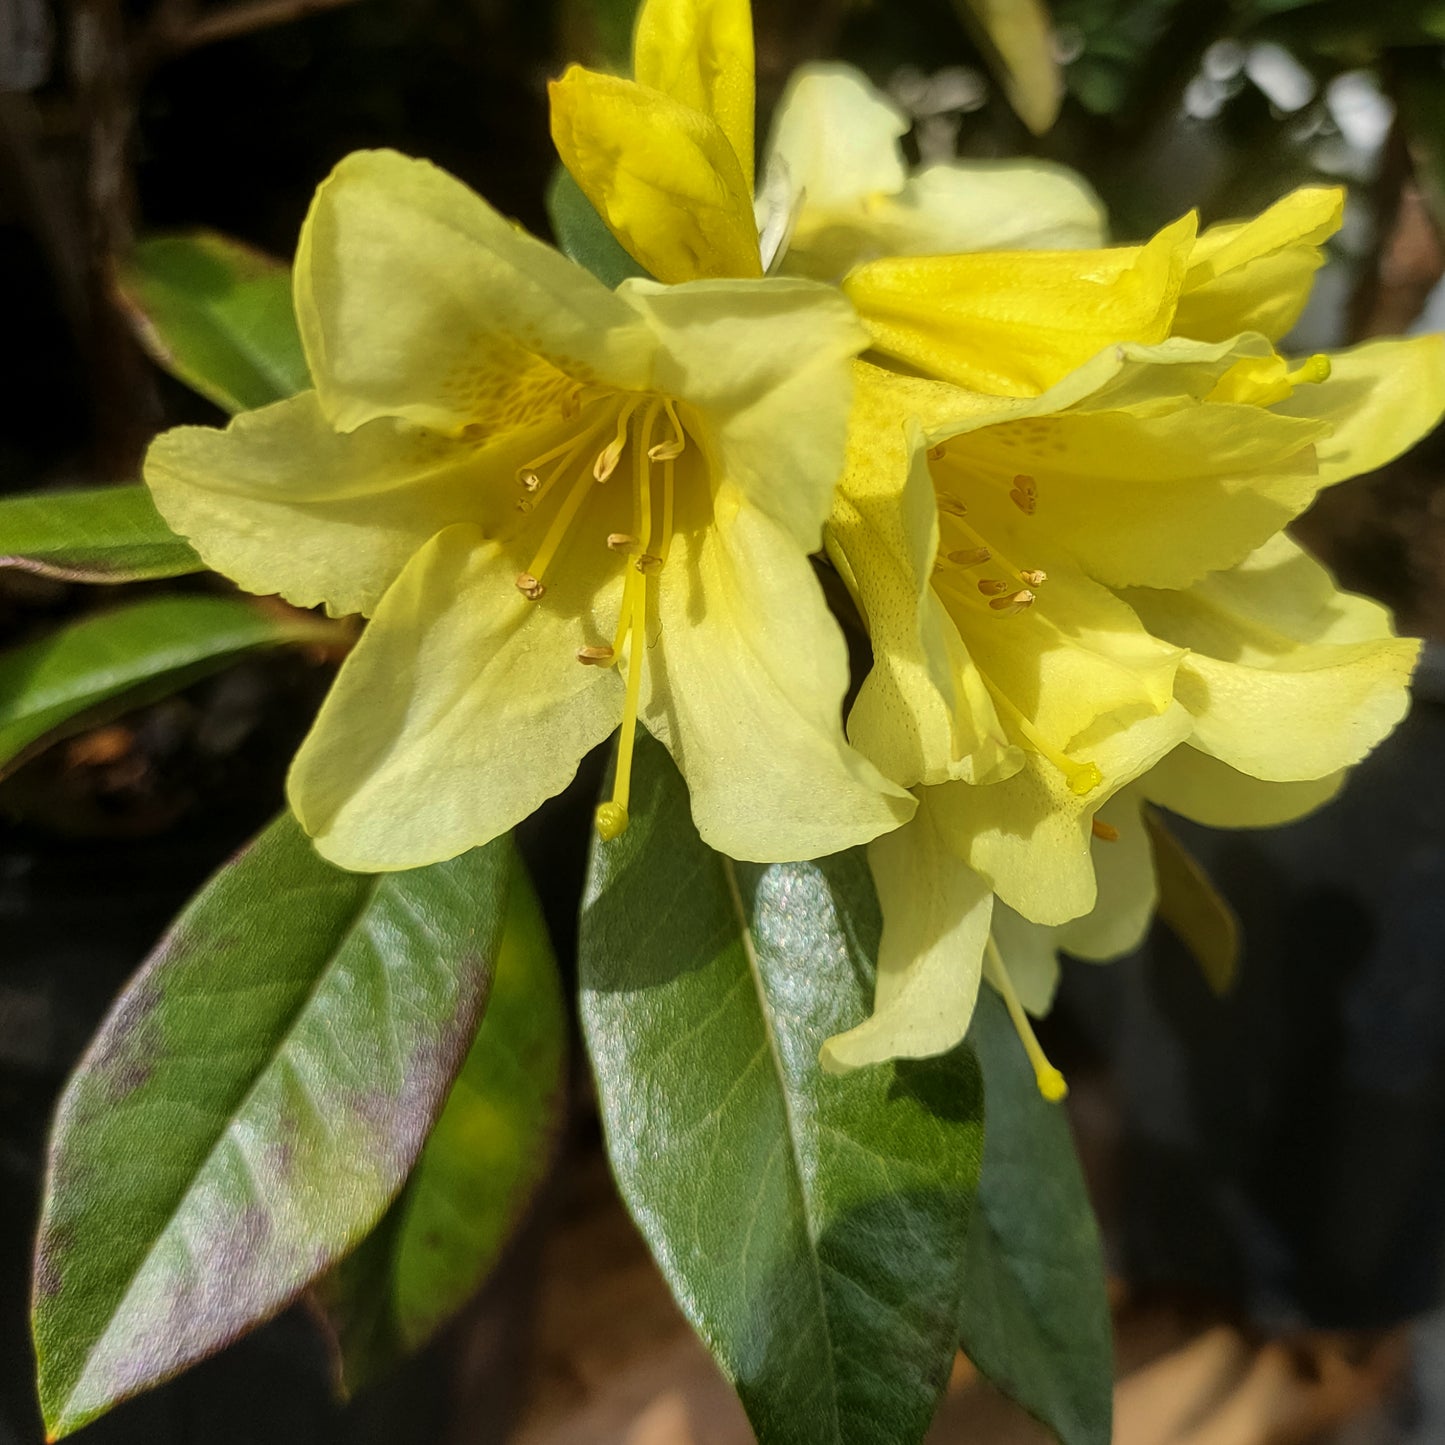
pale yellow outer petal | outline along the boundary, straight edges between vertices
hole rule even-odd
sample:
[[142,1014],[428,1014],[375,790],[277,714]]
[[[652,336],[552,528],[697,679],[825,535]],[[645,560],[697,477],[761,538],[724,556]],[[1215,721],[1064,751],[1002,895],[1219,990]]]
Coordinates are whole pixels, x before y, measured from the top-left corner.
[[1038,396],[1104,347],[1123,342],[1161,342],[1169,332],[1194,233],[1193,214],[1163,230],[1146,246],[1069,252],[1031,251],[888,259],[868,263],[851,272],[843,287],[869,327],[876,349],[918,371],[974,390],[1005,396]]
[[1012,985],[1026,1011],[1035,1017],[1044,1017],[1052,1006],[1060,978],[1061,969],[1055,941],[1056,928],[1037,924],[1019,914],[996,897],[993,909],[992,932]]
[[553,139],[564,164],[622,245],[655,279],[669,283],[716,277],[759,277],[762,271],[750,184],[725,132],[710,116],[634,82],[573,66],[549,86]]
[[346,431],[385,415],[452,432],[469,425],[490,434],[542,410],[554,410],[569,377],[632,388],[647,374],[653,343],[635,316],[590,274],[504,218],[460,182],[431,164],[384,150],[345,157],[318,190],[300,236],[294,283],[297,316],[309,366],[323,409],[334,426]]
[[668,287],[637,280],[623,282],[618,295],[644,319],[659,345],[650,385],[697,410],[717,451],[713,465],[755,505],[782,524],[804,551],[816,550],[842,466],[853,381],[852,360],[868,337],[837,289],[792,277],[762,280],[715,281]]
[[1324,383],[1296,386],[1291,397],[1274,408],[1279,413],[1328,423],[1332,431],[1317,444],[1320,486],[1326,486],[1380,468],[1431,431],[1445,413],[1445,337],[1438,333],[1404,340],[1389,339],[1369,342],[1330,356],[1331,374]]
[[633,78],[638,84],[664,93],[679,104],[701,112],[716,122],[727,138],[739,162],[746,188],[752,191],[754,167],[754,51],[750,0],[646,0],[638,13],[633,46]]
[[173,530],[186,537],[210,566],[257,594],[278,593],[300,607],[324,604],[333,615],[371,611],[410,558],[434,534],[455,521],[482,521],[484,498],[477,448],[392,421],[378,420],[347,434],[332,431],[313,392],[308,393],[236,417],[225,430],[187,426],[162,433],[148,451],[144,472],[157,506]]
[[929,817],[929,789],[922,789],[918,812],[911,822],[869,844],[869,857],[883,918],[873,1014],[865,1022],[824,1042],[820,1059],[826,1071],[840,1073],[897,1058],[927,1058],[947,1051],[963,1040],[973,1013],[992,910],[993,895],[983,880],[953,855]]
[[1090,854],[1091,818],[1113,794],[1142,773],[1187,735],[1192,719],[1177,704],[1158,716],[1147,716],[1124,726],[1101,726],[1098,737],[1078,740],[1071,752],[1078,760],[1095,762],[1105,781],[1086,795],[1074,794],[1059,769],[1032,753],[1022,770],[1012,778],[980,787],[957,782],[938,785],[930,802],[951,847],[992,885],[999,897],[1034,923],[1059,924],[1089,912],[1098,897]]
[[1268,782],[1241,772],[1187,744],[1172,751],[1139,780],[1138,789],[1145,798],[1193,821],[1216,828],[1252,828],[1275,827],[1305,816],[1337,796],[1348,775],[1343,770],[1314,780],[1293,782]]
[[1140,945],[1148,931],[1158,899],[1158,889],[1149,837],[1141,812],[1140,784],[1133,784],[1099,810],[1097,819],[1117,831],[1117,839],[1092,837],[1091,851],[1098,892],[1096,904],[1089,913],[1058,926],[1053,936],[1056,946],[1075,956],[1093,961],[1108,961],[1130,953]]
[[438,862],[496,838],[568,785],[582,756],[612,732],[621,714],[623,686],[615,670],[583,666],[575,660],[580,613],[592,606],[615,615],[618,586],[560,570],[543,603],[527,602],[513,586],[516,564],[472,526],[458,525],[441,532],[418,553],[384,597],[369,627],[345,663],[292,767],[287,785],[291,806],[324,857],[358,871],[391,871]]
[[[1207,403],[1181,395],[1159,403],[1050,412],[972,428],[949,447],[980,483],[970,505],[982,535],[1016,538],[1026,553],[1029,532],[1066,546],[1092,577],[1110,585],[1184,586],[1212,570],[1236,563],[1306,508],[1318,487],[1313,446],[1324,425],[1247,405]],[[1035,514],[1023,520],[1009,497],[1014,475],[1032,476],[1038,494]]]
[[1341,226],[1345,193],[1339,187],[1297,189],[1251,220],[1211,226],[1198,238],[1173,326],[1176,334],[1201,340],[1222,340],[1244,331],[1259,332],[1277,341],[1293,326],[1307,302],[1315,272],[1324,261],[1320,245]]
[[869,840],[900,825],[914,812],[914,798],[889,782],[844,740],[840,711],[849,676],[846,645],[804,552],[781,526],[724,482],[714,501],[714,524],[675,536],[667,564],[657,578],[658,629],[647,655],[642,716],[650,731],[669,747],[688,784],[695,824],[708,845],[732,858],[764,862],[814,858]]
[[858,386],[850,430],[848,462],[827,531],[827,545],[862,612],[871,640],[873,663],[848,718],[849,738],[890,778],[906,787],[959,776],[978,783],[1016,771],[1023,757],[1009,742],[985,686],[931,583],[938,542],[937,502],[921,441],[902,426],[899,417],[928,406],[927,387],[860,362],[857,368]]
[[907,177],[899,142],[910,126],[909,119],[859,72],[843,64],[817,64],[796,70],[775,115],[768,151],[768,173],[794,197],[797,214],[783,265],[788,271],[837,281],[856,264],[888,256],[940,255],[984,250],[1082,250],[1104,244],[1106,215],[1096,195],[1083,179],[1065,168],[1042,161],[936,163]]
[[1418,641],[1394,637],[1388,611],[1373,601],[1337,590],[1327,572],[1285,536],[1280,534],[1236,568],[1212,574],[1186,591],[1129,590],[1125,595],[1155,633],[1192,650],[1180,669],[1177,696],[1196,718],[1191,743],[1238,770],[1268,781],[1287,782],[1320,779],[1356,762],[1388,734],[1408,710],[1408,682],[1418,651]]

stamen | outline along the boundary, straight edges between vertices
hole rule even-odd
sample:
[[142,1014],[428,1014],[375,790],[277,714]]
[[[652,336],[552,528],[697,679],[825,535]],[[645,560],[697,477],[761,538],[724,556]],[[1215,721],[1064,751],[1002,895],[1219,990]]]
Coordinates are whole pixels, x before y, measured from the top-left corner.
[[1034,515],[1037,505],[1037,488],[1034,478],[1023,474],[1015,475],[1013,487],[1009,494],[1011,500],[1028,516]]
[[604,841],[611,841],[625,832],[629,822],[630,777],[640,696],[642,654],[646,635],[646,581],[639,574],[631,574],[627,580],[628,585],[624,593],[624,607],[631,603],[627,629],[630,635],[626,698],[620,731],[612,800],[597,807],[596,829]]
[[577,661],[586,665],[595,666],[609,666],[615,661],[615,653],[611,647],[603,645],[585,645],[577,649],[576,654]]
[[985,564],[993,557],[992,549],[987,546],[980,546],[973,549],[964,549],[951,551],[946,554],[947,559],[951,562],[964,567],[970,567]]
[[956,517],[962,517],[967,515],[967,507],[963,502],[947,493],[939,492],[936,495],[937,505],[940,512]]
[[593,476],[597,482],[604,483],[609,479],[615,469],[626,446],[630,419],[640,402],[632,400],[619,411],[616,430],[613,440],[596,456],[593,468]]
[[540,485],[540,475],[529,466],[518,470],[517,478],[519,485],[526,491],[530,493],[537,491]]
[[928,449],[926,455],[928,461],[938,461],[943,459],[947,452],[947,443],[933,446]]
[[1040,1094],[1051,1103],[1061,1102],[1068,1095],[1068,1086],[1061,1072],[1051,1064],[1039,1043],[991,934],[985,944],[984,976],[1001,996],[1031,1064]]
[[628,553],[636,551],[639,545],[639,539],[632,534],[620,533],[611,533],[607,539],[607,545],[609,549],[623,553]]
[[1093,837],[1106,842],[1117,842],[1119,838],[1119,829],[1095,816],[1091,820],[1091,832]]
[[1021,580],[1031,587],[1036,588],[1042,586],[1047,580],[1047,573],[1040,569],[1024,570],[1019,573]]
[[979,580],[976,585],[979,592],[987,597],[998,597],[1010,590],[1011,584],[1005,580],[993,578],[985,578]]
[[997,597],[990,601],[989,605],[991,609],[1004,615],[1015,615],[1031,606],[1035,599],[1034,595],[1031,591],[1024,589],[1008,597]]
[[657,555],[644,553],[637,556],[634,563],[636,570],[646,576],[655,576],[661,571],[663,564],[663,559]]
[[545,587],[535,574],[531,572],[522,572],[515,578],[515,585],[520,592],[530,600],[539,600],[545,593]]

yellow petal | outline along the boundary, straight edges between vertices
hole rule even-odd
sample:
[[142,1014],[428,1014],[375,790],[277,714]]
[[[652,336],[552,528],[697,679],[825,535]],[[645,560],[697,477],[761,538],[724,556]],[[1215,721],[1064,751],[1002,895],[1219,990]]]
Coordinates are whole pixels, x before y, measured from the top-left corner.
[[634,82],[573,67],[549,86],[553,138],[564,164],[622,245],[657,280],[669,283],[716,277],[759,277],[762,272],[750,185],[722,126],[702,112]]
[[863,1023],[824,1042],[820,1059],[827,1072],[840,1073],[897,1058],[926,1058],[948,1051],[964,1038],[973,1013],[992,912],[992,894],[986,884],[951,853],[928,814],[928,789],[923,789],[917,814],[907,825],[870,843],[868,855],[883,918],[873,1015]]
[[388,872],[447,859],[504,833],[569,783],[582,756],[613,731],[621,711],[623,685],[614,670],[582,666],[576,659],[580,614],[616,615],[617,590],[574,566],[562,568],[543,602],[529,602],[514,588],[515,561],[472,526],[458,525],[440,533],[417,554],[382,600],[373,620],[348,658],[294,762],[287,785],[292,808],[324,857],[348,869]]
[[1129,590],[1126,596],[1154,633],[1192,650],[1179,672],[1177,696],[1195,717],[1192,745],[1255,777],[1280,782],[1319,779],[1359,760],[1392,730],[1408,709],[1407,685],[1420,644],[1393,636],[1388,612],[1373,601],[1337,590],[1327,571],[1281,534],[1236,568],[1209,575],[1190,589],[1178,591]]
[[1023,759],[1009,743],[984,684],[931,584],[938,542],[937,504],[921,442],[907,433],[899,418],[927,399],[913,383],[862,363],[857,366],[858,388],[850,428],[848,462],[827,531],[828,548],[855,597],[869,631],[873,662],[849,717],[849,737],[888,777],[905,786],[957,777],[979,782],[1015,771]]
[[1174,706],[1161,715],[1147,716],[1122,727],[1103,723],[1095,736],[1075,740],[1073,757],[1095,763],[1105,781],[1085,795],[1073,792],[1065,775],[1037,754],[1028,754],[1024,768],[1011,778],[979,787],[961,783],[945,783],[933,789],[930,804],[951,847],[992,885],[999,897],[1020,913],[1037,923],[1058,924],[1090,912],[1097,896],[1090,850],[1092,816],[1112,795],[1147,769],[1186,736],[1192,720],[1182,707]]
[[1379,468],[1431,431],[1445,413],[1445,337],[1437,333],[1409,339],[1372,341],[1330,356],[1331,374],[1322,384],[1295,386],[1291,396],[1273,409],[1281,414],[1327,422],[1332,431],[1317,443],[1320,486],[1326,486]]
[[637,279],[622,283],[618,296],[645,319],[659,346],[651,383],[659,391],[681,398],[704,415],[718,451],[717,466],[754,504],[783,525],[804,551],[816,550],[842,464],[852,383],[852,359],[867,342],[866,333],[837,289],[790,277],[761,280],[713,281],[668,287]]
[[992,918],[992,934],[1001,956],[1006,962],[1008,977],[1024,1009],[1034,1017],[1044,1017],[1052,1006],[1060,977],[1060,963],[1056,947],[1056,927],[1037,924],[1017,913],[995,897]]
[[1251,220],[1211,226],[1197,239],[1174,324],[1175,334],[1202,340],[1221,340],[1250,330],[1278,340],[1295,324],[1308,298],[1315,272],[1324,260],[1320,245],[1341,226],[1345,193],[1340,188],[1302,188],[1290,194]]
[[409,559],[434,534],[455,521],[482,521],[486,495],[478,485],[477,449],[394,421],[378,420],[347,434],[334,432],[322,414],[315,393],[310,392],[236,417],[224,431],[199,427],[176,428],[158,436],[146,457],[145,476],[160,511],[174,530],[188,538],[207,564],[255,594],[278,593],[300,607],[324,604],[333,615],[371,611]]
[[[967,502],[984,537],[1017,536],[1024,549],[1029,532],[1066,546],[1090,575],[1114,587],[1135,582],[1164,587],[1185,586],[1212,568],[1229,567],[1307,507],[1317,488],[1313,443],[1323,426],[1248,405],[1205,403],[1184,395],[1152,404],[1088,410],[1083,408],[976,427],[949,444],[949,453],[975,481]],[[1037,499],[1034,514],[1024,519],[1010,498],[1016,475],[1031,477]]]
[[1041,135],[1050,129],[1058,115],[1064,91],[1048,10],[1040,0],[962,0],[961,8],[983,34],[996,69],[1002,69],[1004,89],[1015,112],[1034,135]]
[[1347,776],[1344,770],[1315,780],[1291,782],[1268,782],[1244,774],[1192,746],[1181,746],[1159,761],[1136,787],[1145,798],[1195,822],[1218,828],[1270,828],[1299,819],[1327,803],[1338,794]]
[[1095,816],[1113,836],[1102,836],[1095,829],[1090,846],[1098,893],[1095,907],[1087,914],[1060,925],[1053,934],[1056,946],[1079,958],[1103,962],[1134,952],[1147,934],[1159,896],[1149,836],[1142,817],[1137,783],[1109,801]]
[[632,313],[588,273],[499,215],[469,188],[434,166],[389,151],[357,152],[342,161],[318,190],[302,231],[294,274],[297,315],[307,359],[323,409],[334,426],[346,431],[385,415],[455,433],[468,425],[490,432],[555,408],[568,376],[631,388],[645,383],[653,344]]
[[646,0],[638,14],[633,47],[635,81],[713,119],[724,132],[740,164],[746,190],[752,191],[754,159],[754,59],[750,0]]
[[804,552],[781,526],[724,482],[715,497],[713,524],[678,533],[658,581],[658,639],[648,649],[642,715],[650,731],[668,746],[688,784],[696,826],[708,845],[731,857],[755,862],[815,858],[872,839],[904,822],[916,806],[910,794],[889,783],[844,740],[840,711],[848,680],[847,649]]
[[843,286],[869,327],[877,349],[921,372],[974,390],[1008,396],[1038,395],[1108,345],[1124,342],[1155,343],[1167,337],[1194,234],[1192,214],[1164,230],[1145,246],[1076,252],[1008,252],[879,260],[856,269]]

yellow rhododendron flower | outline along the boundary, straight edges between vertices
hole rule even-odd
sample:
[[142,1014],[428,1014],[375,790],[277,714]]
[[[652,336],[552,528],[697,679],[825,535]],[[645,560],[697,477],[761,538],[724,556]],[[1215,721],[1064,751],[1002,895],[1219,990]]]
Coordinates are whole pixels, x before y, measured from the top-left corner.
[[639,719],[669,747],[688,780],[696,824],[713,846],[740,859],[812,858],[875,836],[910,814],[914,801],[845,744],[839,715],[847,680],[846,647],[810,568],[843,454],[851,359],[865,338],[835,290],[796,280],[723,280],[671,287],[635,280],[612,292],[434,166],[383,151],[346,158],[319,190],[301,234],[294,297],[314,391],[237,417],[226,430],[179,428],[156,439],[144,469],[160,511],[209,563],[248,590],[371,617],[294,762],[288,789],[292,807],[325,856],[346,867],[381,871],[435,862],[496,837],[569,783],[582,755],[622,724],[615,797],[598,812],[604,837],[625,826],[633,731]]
[[[1229,776],[1284,788],[1291,807],[1313,803],[1401,717],[1416,644],[1394,638],[1384,612],[1342,594],[1279,534],[1322,487],[1380,465],[1433,427],[1445,406],[1445,353],[1439,338],[1374,343],[1337,356],[1287,360],[1274,346],[1299,316],[1343,203],[1335,189],[1301,189],[1253,219],[1199,230],[1190,214],[1141,245],[1105,247],[1099,203],[1076,177],[1040,163],[932,166],[910,177],[898,146],[906,118],[847,67],[812,67],[796,78],[775,118],[756,215],[765,237],[755,253],[743,208],[752,130],[723,118],[714,96],[741,93],[752,57],[742,4],[649,0],[640,19],[636,82],[572,70],[553,90],[554,134],[564,161],[630,253],[669,279],[778,269],[839,284],[871,332],[869,356],[856,364],[848,463],[826,536],[829,553],[861,606],[875,659],[850,718],[849,737],[891,778],[919,795],[914,821],[870,846],[885,922],[874,1017],[824,1050],[834,1068],[943,1051],[963,1037],[983,972],[1001,989],[1051,1091],[1061,1087],[1033,1046],[1023,1011],[1040,990],[1014,986],[993,926],[994,911],[1098,953],[1135,934],[1153,901],[1139,832],[1100,819],[1202,757]],[[641,63],[642,34],[706,35],[708,87],[671,83],[665,66]],[[667,129],[707,136],[669,183],[654,162]],[[730,219],[697,242],[697,197],[717,198]],[[1101,907],[1098,857],[1110,881]]]

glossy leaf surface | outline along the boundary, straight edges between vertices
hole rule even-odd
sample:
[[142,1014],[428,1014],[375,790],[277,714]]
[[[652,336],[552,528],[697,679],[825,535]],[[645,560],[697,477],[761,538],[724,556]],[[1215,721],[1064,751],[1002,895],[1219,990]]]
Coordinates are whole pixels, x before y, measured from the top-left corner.
[[53,741],[133,705],[168,694],[250,649],[289,643],[335,643],[342,635],[333,624],[291,610],[270,612],[238,599],[196,596],[154,598],[84,617],[34,641],[0,653],[0,776]]
[[199,231],[181,235],[155,237],[141,242],[118,272],[118,288],[143,344],[158,364],[230,413],[259,407],[309,388],[310,381],[292,309],[290,266],[218,233]]
[[503,935],[486,1016],[406,1187],[370,1236],[322,1284],[318,1297],[336,1332],[344,1387],[354,1392],[426,1342],[476,1293],[503,1252],[549,1167],[562,1112],[567,1034],[566,1010],[551,945],[529,880],[519,865],[512,880]]
[[982,1143],[980,1087],[975,1062],[966,1048],[936,1060],[827,1076],[817,1062],[822,1040],[867,1016],[879,926],[876,902],[861,849],[811,863],[766,866],[735,864],[703,846],[692,825],[683,783],[662,747],[639,738],[629,829],[617,841],[596,844],[584,908],[581,942],[582,1014],[614,1170],[623,1193],[681,1306],[736,1386],[762,1445],[916,1441],[926,1430],[955,1353],[964,1243]]
[[490,985],[513,857],[508,839],[433,867],[376,877],[342,872],[323,861],[287,814],[216,875],[186,909],[118,1001],[66,1089],[57,1115],[36,1260],[34,1324],[43,1412],[54,1437],[71,1433],[121,1400],[173,1375],[281,1309],[372,1227],[410,1170],[471,1040]]
[[985,1081],[987,1136],[978,1199],[968,1234],[965,1294],[960,1319],[961,1346],[983,1375],[1054,1431],[1066,1445],[1110,1445],[1113,1362],[1111,1325],[1098,1232],[1063,1109],[1040,1096],[1034,1075],[1002,1002],[991,988],[983,988],[968,1037],[977,1053]]
[[204,570],[204,564],[185,541],[171,532],[156,510],[147,489],[140,484],[80,490],[25,494],[0,499],[0,565],[60,580],[91,583],[119,583],[176,576]]

